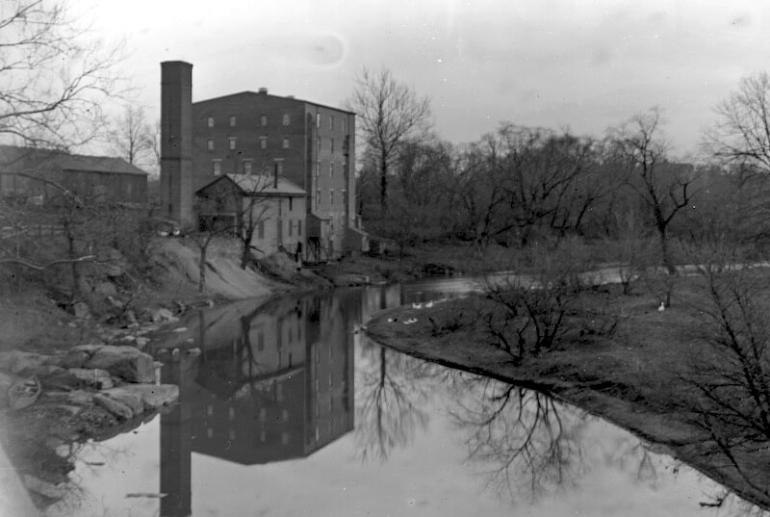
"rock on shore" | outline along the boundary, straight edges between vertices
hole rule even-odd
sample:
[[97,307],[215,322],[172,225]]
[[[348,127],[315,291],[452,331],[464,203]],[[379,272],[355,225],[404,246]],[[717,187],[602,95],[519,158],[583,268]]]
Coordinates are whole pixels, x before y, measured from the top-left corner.
[[43,387],[43,392],[37,404],[43,407],[47,404],[59,404],[63,402],[83,408],[94,406],[99,406],[120,419],[126,420],[171,404],[178,399],[178,387],[173,385],[155,385],[155,363],[153,357],[131,346],[93,345],[78,345],[62,354],[47,355],[18,351],[0,353],[0,410],[6,410],[11,406],[8,394],[9,387],[23,378],[36,378]]
[[[156,384],[155,362],[151,356],[131,346],[99,345],[79,345],[63,353],[48,355],[18,351],[0,352],[0,443],[35,504],[42,508],[63,497],[69,492],[69,474],[74,468],[75,456],[60,456],[61,450],[77,450],[77,444],[90,440],[101,441],[132,430],[178,400],[179,392],[177,385]],[[19,385],[35,392],[29,395],[19,390]],[[27,396],[20,403],[19,396]]]

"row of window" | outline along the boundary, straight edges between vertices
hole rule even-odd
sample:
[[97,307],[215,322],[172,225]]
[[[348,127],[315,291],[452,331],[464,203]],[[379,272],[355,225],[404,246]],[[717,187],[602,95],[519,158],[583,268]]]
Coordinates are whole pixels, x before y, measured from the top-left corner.
[[[339,118],[339,128],[343,133],[347,132],[347,118],[343,116]],[[291,122],[291,118],[290,114],[283,114],[281,120],[282,126],[290,126]],[[268,127],[268,116],[263,114],[259,118],[259,127]],[[335,127],[335,115],[328,115],[328,129],[333,131]],[[230,115],[228,119],[229,127],[237,127],[237,117],[234,115]],[[212,115],[207,118],[207,126],[210,128],[214,128],[216,124],[215,118]],[[316,127],[320,129],[323,125],[321,113],[316,113]]]
[[[253,161],[250,159],[246,159],[242,161],[242,169],[241,174],[250,175],[253,173]],[[213,175],[218,176],[222,174],[222,159],[216,158],[212,160],[212,171]],[[276,172],[281,177],[283,173],[283,158],[278,158],[274,160],[275,174]]]
[[[302,220],[286,220],[287,229],[287,233],[288,237],[292,237],[295,231],[297,237],[302,237]],[[257,239],[261,240],[265,238],[265,221],[259,221],[257,228]]]
[[[290,345],[295,342],[294,340],[296,336],[297,342],[302,342],[303,337],[302,330],[302,323],[299,319],[293,322],[290,320],[288,325],[282,325],[280,326],[286,330],[287,337],[286,342]],[[260,330],[257,334],[257,352],[264,352],[265,342],[265,334]],[[296,222],[297,231],[297,235],[301,237],[302,229],[302,220]],[[276,345],[280,352],[282,345],[281,333],[279,332]],[[289,208],[291,211],[291,202]],[[294,328],[296,325],[296,334]],[[291,359],[291,352],[289,356]]]
[[[347,132],[347,118],[343,115],[339,120],[339,128],[343,133]],[[334,130],[335,122],[335,115],[328,115],[328,129],[332,131]],[[320,129],[322,126],[322,117],[320,113],[316,113],[316,127]]]
[[[242,161],[242,173],[248,175],[253,174],[253,161],[250,159],[246,159]],[[212,174],[217,176],[222,174],[222,159],[212,159]],[[315,177],[320,179],[321,171],[321,162],[317,161],[315,165]],[[335,162],[329,162],[329,177],[330,179],[334,178],[335,168]],[[279,159],[274,162],[278,165],[278,174],[281,175],[283,171],[282,163]]]
[[[335,193],[334,189],[329,189],[329,205],[334,207],[335,199]],[[316,189],[316,207],[321,206],[321,189]],[[340,201],[344,203],[346,192],[345,188],[341,192]]]
[[[228,150],[237,150],[237,137],[228,137]],[[259,145],[259,149],[267,149],[267,137],[265,136],[258,137]],[[207,150],[211,152],[215,151],[215,141],[212,139],[207,139]],[[290,142],[289,138],[284,137],[282,140],[281,147],[284,149],[290,149]]]
[[[315,165],[315,176],[316,178],[320,178],[321,172],[321,162],[317,161]],[[329,166],[329,178],[333,178],[334,177],[335,167],[335,163],[330,161]]]
[[[290,440],[290,435],[286,432],[281,432],[281,441],[282,445],[288,445]],[[267,435],[265,430],[261,430],[259,434],[259,441],[264,443],[267,439]],[[228,432],[228,439],[232,441],[236,440],[236,433],[234,429],[230,429]],[[207,429],[207,438],[212,439],[214,436],[214,432],[213,428],[209,427]],[[254,435],[255,440],[257,435]]]
[[[282,126],[289,126],[291,122],[291,118],[289,114],[282,114]],[[267,115],[262,115],[259,117],[260,127],[268,127],[268,119]],[[237,127],[237,118],[234,114],[229,117],[229,127]],[[207,125],[210,129],[215,127],[215,119],[212,115],[207,118]]]

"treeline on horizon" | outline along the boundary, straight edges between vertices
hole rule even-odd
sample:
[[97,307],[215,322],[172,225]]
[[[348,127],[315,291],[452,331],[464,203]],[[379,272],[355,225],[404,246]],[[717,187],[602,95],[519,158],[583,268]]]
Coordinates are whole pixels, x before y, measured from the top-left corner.
[[[508,121],[471,144],[456,145],[443,141],[428,129],[429,112],[422,110],[422,118],[385,151],[381,135],[389,130],[380,101],[378,114],[365,113],[370,106],[354,103],[366,146],[357,182],[358,210],[368,232],[394,240],[401,249],[426,243],[463,242],[483,251],[491,245],[515,247],[552,243],[565,238],[578,238],[586,242],[637,242],[632,248],[656,248],[661,263],[670,268],[679,260],[677,250],[681,245],[728,244],[758,255],[766,251],[770,242],[770,221],[765,216],[770,205],[770,113],[770,79],[765,72],[742,79],[736,91],[716,107],[717,122],[702,135],[703,160],[696,164],[675,161],[665,138],[661,110],[653,108],[609,129],[603,138],[574,135],[567,131],[519,126]],[[408,89],[383,71],[376,81],[359,81],[357,94],[382,95],[383,75],[404,91]],[[405,102],[391,106],[391,119],[398,119]],[[427,97],[420,99],[411,91],[413,102],[428,103]]]

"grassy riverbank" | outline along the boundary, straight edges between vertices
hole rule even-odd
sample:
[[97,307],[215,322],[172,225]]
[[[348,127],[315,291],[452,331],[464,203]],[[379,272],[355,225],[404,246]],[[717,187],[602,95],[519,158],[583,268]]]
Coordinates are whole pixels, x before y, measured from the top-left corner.
[[[722,441],[713,439],[727,428],[704,418],[705,399],[695,380],[704,361],[719,362],[706,338],[708,328],[703,309],[707,303],[701,279],[679,279],[671,307],[661,313],[657,296],[642,294],[624,295],[619,286],[609,286],[583,293],[579,309],[569,316],[569,329],[556,345],[539,354],[517,359],[500,347],[490,331],[489,318],[501,318],[498,309],[488,298],[476,296],[436,304],[429,308],[404,307],[385,311],[367,323],[367,333],[377,342],[418,357],[548,393],[626,428],[648,441],[666,446],[674,455],[763,508],[770,509],[770,497],[768,493],[770,449],[755,440],[742,440],[736,435],[726,450]],[[612,333],[593,332],[610,315],[618,323]],[[403,323],[416,318],[413,324]]]

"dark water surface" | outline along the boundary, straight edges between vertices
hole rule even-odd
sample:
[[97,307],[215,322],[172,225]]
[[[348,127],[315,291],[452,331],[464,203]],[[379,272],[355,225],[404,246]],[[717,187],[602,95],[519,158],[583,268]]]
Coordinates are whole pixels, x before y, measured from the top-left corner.
[[88,443],[78,451],[72,493],[49,509],[48,516],[317,516],[469,516],[473,515],[584,516],[714,516],[755,514],[756,509],[731,497],[718,510],[707,506],[725,491],[716,483],[615,426],[539,394],[417,360],[371,343],[354,329],[380,308],[456,295],[474,287],[472,281],[448,280],[387,287],[371,287],[280,299],[263,306],[248,301],[200,312],[179,325],[186,329],[171,333],[154,344],[154,353],[163,364],[162,380],[180,385],[180,405],[135,430],[102,443]]

